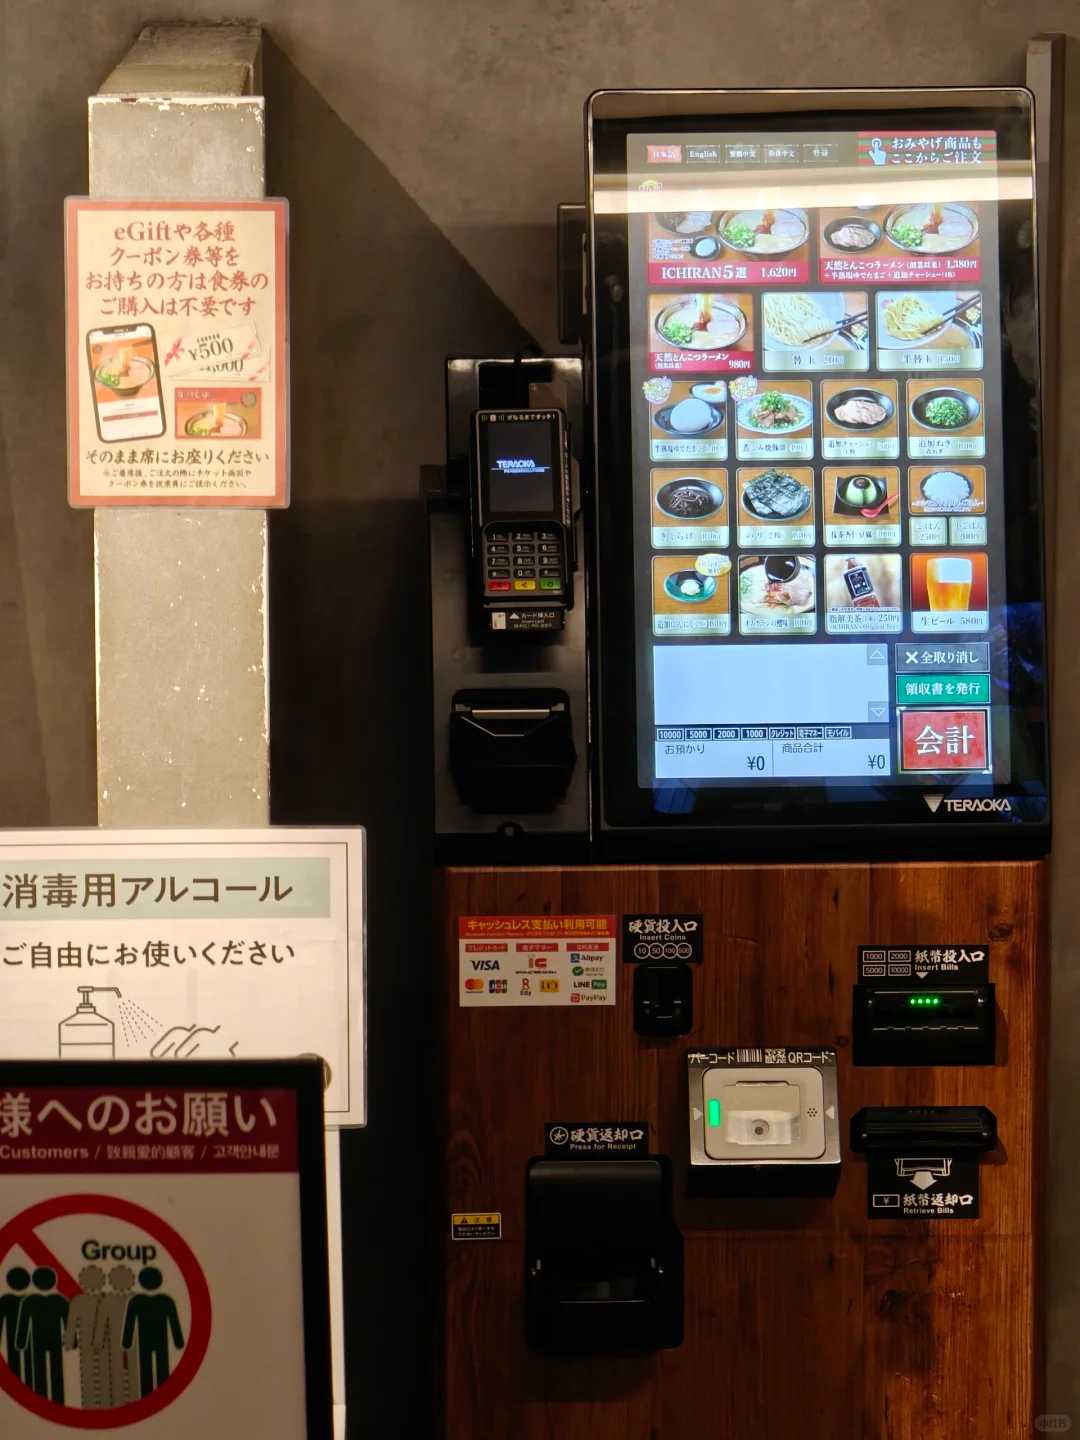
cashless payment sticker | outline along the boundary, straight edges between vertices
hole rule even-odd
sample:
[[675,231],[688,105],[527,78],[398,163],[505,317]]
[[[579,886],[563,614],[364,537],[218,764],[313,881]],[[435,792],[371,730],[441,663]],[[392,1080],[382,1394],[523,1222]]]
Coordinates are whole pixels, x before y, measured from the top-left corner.
[[899,945],[859,946],[859,981],[894,980],[915,983],[929,982],[933,984],[952,983],[966,985],[989,983],[990,946],[986,942],[962,944],[953,942],[930,945]]
[[576,915],[504,916],[463,916],[459,918],[459,1002],[462,1007],[476,1008],[573,1006],[578,1008],[615,1005],[616,920],[614,915]]

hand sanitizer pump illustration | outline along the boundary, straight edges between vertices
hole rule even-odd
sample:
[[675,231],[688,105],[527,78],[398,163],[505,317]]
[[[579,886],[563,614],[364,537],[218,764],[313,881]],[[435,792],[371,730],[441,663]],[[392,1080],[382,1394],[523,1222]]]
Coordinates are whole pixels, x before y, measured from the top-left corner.
[[91,986],[79,986],[80,1002],[75,1012],[59,1024],[59,1055],[61,1059],[115,1059],[115,1024],[97,1010],[89,997],[94,993],[111,993],[119,997],[121,993],[117,987]]

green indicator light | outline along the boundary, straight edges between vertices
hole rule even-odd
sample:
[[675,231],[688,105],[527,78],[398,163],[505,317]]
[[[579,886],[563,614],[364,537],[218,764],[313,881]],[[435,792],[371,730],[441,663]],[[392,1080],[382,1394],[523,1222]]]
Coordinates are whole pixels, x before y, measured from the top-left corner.
[[909,1006],[924,1007],[936,1007],[941,1005],[942,1001],[942,996],[918,995],[909,997]]
[[707,1103],[708,1119],[708,1126],[716,1128],[721,1125],[722,1118],[721,1105],[718,1099],[709,1099]]

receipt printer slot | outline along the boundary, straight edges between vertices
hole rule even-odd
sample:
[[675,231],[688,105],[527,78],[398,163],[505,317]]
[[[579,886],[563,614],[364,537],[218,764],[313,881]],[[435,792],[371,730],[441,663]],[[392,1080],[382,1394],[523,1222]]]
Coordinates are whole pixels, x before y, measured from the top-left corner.
[[479,813],[527,813],[551,809],[567,792],[576,762],[569,696],[564,691],[545,687],[458,690],[453,696],[450,719],[450,764],[455,783],[463,800]]
[[671,1179],[666,1157],[650,1156],[633,1159],[605,1161],[533,1160],[527,1172],[526,1269],[526,1319],[529,1344],[544,1351],[648,1351],[680,1345],[683,1327],[683,1279],[682,1238],[671,1217]]

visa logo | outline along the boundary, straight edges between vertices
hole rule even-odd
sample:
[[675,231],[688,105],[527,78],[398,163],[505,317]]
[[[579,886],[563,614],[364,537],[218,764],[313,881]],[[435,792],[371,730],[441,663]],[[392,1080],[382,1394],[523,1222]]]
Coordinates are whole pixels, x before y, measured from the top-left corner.
[[500,964],[498,960],[494,958],[485,958],[487,959],[472,960],[471,965],[474,972],[483,971],[483,972],[500,971]]

